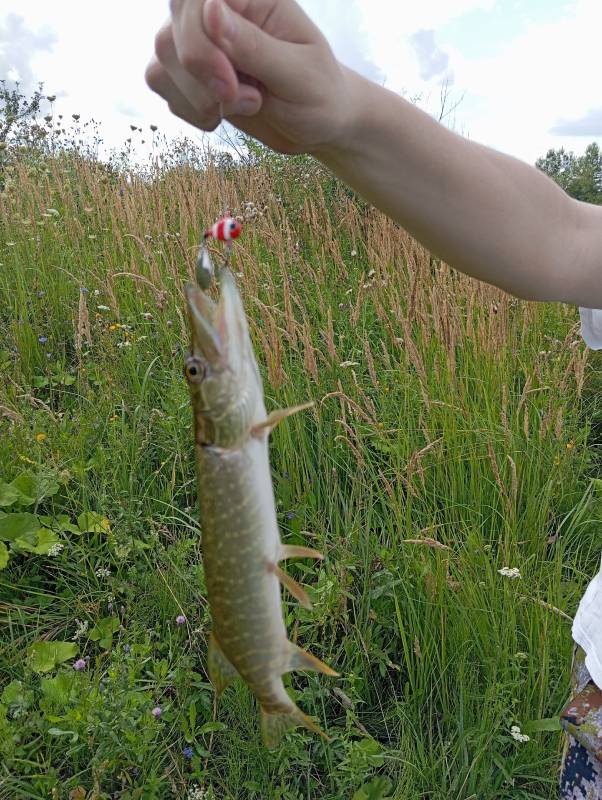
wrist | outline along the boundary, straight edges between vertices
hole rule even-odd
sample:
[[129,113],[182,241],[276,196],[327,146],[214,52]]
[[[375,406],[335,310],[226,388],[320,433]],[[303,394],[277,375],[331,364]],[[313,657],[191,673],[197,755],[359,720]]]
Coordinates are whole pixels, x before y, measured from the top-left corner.
[[360,137],[360,132],[363,126],[364,106],[366,102],[366,88],[371,86],[370,82],[353,70],[339,63],[340,75],[341,79],[336,90],[336,97],[331,106],[332,115],[325,127],[328,133],[325,139],[311,148],[311,154],[327,165],[334,164],[348,152],[352,152],[358,147],[357,143]]

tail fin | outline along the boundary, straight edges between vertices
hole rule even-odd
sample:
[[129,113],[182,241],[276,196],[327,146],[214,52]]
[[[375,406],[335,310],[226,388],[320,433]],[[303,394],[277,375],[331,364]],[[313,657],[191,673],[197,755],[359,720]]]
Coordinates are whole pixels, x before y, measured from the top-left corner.
[[274,713],[268,712],[262,707],[260,708],[261,718],[261,727],[263,742],[268,749],[273,750],[279,746],[282,737],[287,731],[299,726],[303,726],[318,734],[330,742],[329,738],[313,720],[293,704],[287,711]]

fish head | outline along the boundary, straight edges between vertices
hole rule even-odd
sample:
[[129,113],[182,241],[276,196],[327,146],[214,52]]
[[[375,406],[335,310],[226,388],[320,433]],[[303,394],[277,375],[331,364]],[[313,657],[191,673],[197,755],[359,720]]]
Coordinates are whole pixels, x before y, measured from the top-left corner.
[[191,350],[185,362],[184,371],[191,393],[198,443],[223,447],[231,447],[244,440],[255,423],[265,415],[262,384],[249,333],[244,307],[233,276],[228,269],[222,269],[220,277],[220,297],[217,304],[195,284],[188,284],[185,290],[191,336]]

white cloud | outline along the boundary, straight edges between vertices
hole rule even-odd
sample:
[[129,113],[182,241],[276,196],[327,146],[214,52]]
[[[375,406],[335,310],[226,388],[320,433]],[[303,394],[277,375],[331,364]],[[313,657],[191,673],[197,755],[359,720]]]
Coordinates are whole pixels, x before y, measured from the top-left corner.
[[[431,96],[431,100],[422,104],[434,112],[438,111],[441,80],[453,74],[455,99],[467,95],[455,113],[456,125],[476,140],[531,161],[553,146],[582,151],[594,135],[594,111],[600,107],[599,74],[600,0],[574,0],[560,21],[532,26],[518,38],[496,46],[495,56],[472,58],[447,46],[439,46],[438,29],[450,22],[460,27],[464,15],[476,10],[492,11],[497,0],[430,0],[405,4],[384,0],[301,0],[303,6],[326,34],[339,58],[365,75],[403,94]],[[101,135],[115,147],[131,136],[130,123],[145,127],[154,122],[167,135],[201,136],[194,129],[170,115],[164,102],[150,91],[144,81],[144,68],[153,48],[154,34],[168,13],[167,0],[106,0],[100,5],[56,0],[51,4],[33,0],[3,0],[0,15],[0,73],[14,70],[32,86],[43,79],[47,92],[57,94],[56,111],[69,118],[72,113],[102,121]],[[509,13],[520,14],[525,5],[519,3]],[[566,127],[569,120],[583,123],[578,127]],[[11,12],[24,21],[7,21]],[[583,137],[558,135],[581,131]]]

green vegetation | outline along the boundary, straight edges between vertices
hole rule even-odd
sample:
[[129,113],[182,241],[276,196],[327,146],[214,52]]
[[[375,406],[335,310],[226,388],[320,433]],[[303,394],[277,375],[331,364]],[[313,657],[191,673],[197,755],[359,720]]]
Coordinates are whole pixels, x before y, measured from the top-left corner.
[[[6,184],[0,203],[0,798],[210,798],[287,800],[486,799],[554,798],[562,742],[554,720],[567,697],[571,655],[570,618],[600,559],[602,492],[593,474],[599,407],[574,308],[523,303],[454,273],[306,158],[264,157],[260,149],[239,165],[180,149],[174,165],[138,175],[104,167],[77,151],[9,147],[3,161]],[[210,620],[204,593],[188,395],[181,373],[186,337],[181,286],[192,277],[199,233],[227,205],[247,222],[233,254],[265,383],[268,409],[314,399],[317,407],[278,426],[270,443],[282,536],[287,543],[313,545],[327,554],[326,562],[287,565],[313,596],[310,612],[283,597],[290,636],[341,672],[338,679],[295,673],[286,682],[302,708],[315,716],[332,737],[330,745],[302,729],[289,734],[274,755],[261,747],[255,704],[245,687],[235,683],[217,705],[204,668]],[[532,738],[520,743],[510,733],[515,724]]]
[[572,152],[566,152],[564,148],[549,150],[545,157],[536,160],[536,166],[552,178],[572,197],[580,201],[597,204],[602,204],[602,153],[597,143],[593,142],[586,149],[582,156],[577,156]]

